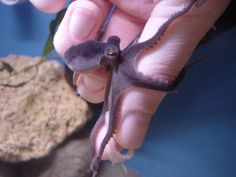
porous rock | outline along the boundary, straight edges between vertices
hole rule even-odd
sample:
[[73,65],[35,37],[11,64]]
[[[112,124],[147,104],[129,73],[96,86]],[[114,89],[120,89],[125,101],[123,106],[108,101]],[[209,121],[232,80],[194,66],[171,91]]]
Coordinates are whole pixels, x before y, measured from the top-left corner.
[[91,112],[89,111],[87,103],[80,98],[76,96],[74,92],[70,87],[65,80],[63,66],[56,61],[45,61],[37,67],[31,67],[40,61],[40,58],[33,58],[22,56],[11,55],[5,58],[0,58],[3,62],[10,64],[14,69],[7,67],[0,61],[0,159],[9,162],[18,162],[41,157],[47,154],[56,146],[64,140],[68,135],[84,126],[84,125],[90,116]]

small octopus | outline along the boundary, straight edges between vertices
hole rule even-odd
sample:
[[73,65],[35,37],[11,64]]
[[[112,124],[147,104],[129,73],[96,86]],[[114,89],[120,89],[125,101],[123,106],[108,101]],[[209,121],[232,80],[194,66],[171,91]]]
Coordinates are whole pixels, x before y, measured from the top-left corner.
[[[163,80],[146,76],[139,72],[135,66],[138,56],[145,50],[155,45],[165,33],[171,23],[188,12],[195,4],[198,8],[203,1],[195,0],[191,0],[191,2],[164,22],[153,37],[143,42],[138,43],[139,34],[122,52],[119,46],[120,42],[120,38],[116,36],[112,36],[108,38],[107,42],[103,42],[94,40],[86,41],[78,45],[73,46],[66,51],[65,56],[66,63],[73,72],[74,70],[74,78],[76,79],[79,73],[89,72],[101,67],[108,71],[109,75],[109,78],[107,82],[105,98],[101,115],[94,127],[90,136],[90,145],[92,158],[90,167],[94,177],[98,175],[101,160],[105,147],[113,136],[117,123],[117,106],[123,94],[127,89],[135,86],[138,87],[164,91],[171,91],[175,89],[184,76],[185,72],[185,68],[184,67],[175,80]],[[97,152],[95,148],[95,143],[97,136],[97,134],[101,127],[105,122],[105,115],[109,110],[109,118],[108,129],[105,136],[102,141]]]

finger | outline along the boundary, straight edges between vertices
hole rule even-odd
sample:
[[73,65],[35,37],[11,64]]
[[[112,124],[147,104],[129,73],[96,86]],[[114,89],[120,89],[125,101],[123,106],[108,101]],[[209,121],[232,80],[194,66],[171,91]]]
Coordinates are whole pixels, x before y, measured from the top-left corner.
[[[179,71],[180,71],[187,59],[191,54],[195,47],[202,37],[208,30],[223,11],[227,4],[226,2],[216,2],[215,0],[211,0],[198,9],[195,9],[187,15],[174,23],[162,38],[157,49],[143,57],[139,65],[139,70],[152,76],[155,75],[159,75],[165,73],[169,80],[169,72],[174,78]],[[121,127],[118,133],[118,141],[121,146],[131,148],[135,148],[142,144],[144,136],[146,133],[146,129],[137,129],[138,133],[133,127],[137,127],[142,126],[139,119],[149,120],[150,114],[154,113],[155,109],[151,109],[148,116],[137,116],[137,122],[135,119],[136,116],[131,114],[123,118]],[[161,1],[154,10],[144,30],[140,40],[145,40],[151,37],[156,31],[161,24],[172,15],[174,11],[181,9],[182,5],[176,1]],[[141,91],[138,99],[130,92],[123,102],[127,107],[127,111],[130,109],[139,111],[141,115],[144,114],[146,109],[150,106],[157,107],[163,97],[155,96],[154,92],[149,92]],[[126,123],[129,119],[133,120],[132,125],[128,125]],[[214,12],[209,13],[209,9],[211,9],[214,8]],[[139,106],[135,105],[139,99]],[[153,100],[150,104],[149,99],[152,98]],[[157,96],[162,93],[156,92]],[[140,111],[139,107],[144,107]],[[124,109],[124,115],[127,115]],[[136,133],[140,134],[137,137]],[[134,104],[128,104],[132,102]],[[131,142],[135,141],[135,143]]]
[[105,93],[107,80],[107,73],[104,71],[100,69],[97,70],[91,73],[84,74],[80,74],[76,82],[77,90],[78,94],[89,102],[94,103],[99,103],[103,101]]
[[[170,25],[166,32],[161,38],[161,39],[153,50],[148,52],[142,56],[138,66],[139,71],[151,76],[157,75],[163,79],[172,80],[176,77],[187,61],[191,55],[193,51],[201,39],[205,34],[213,25],[216,20],[222,13],[228,4],[229,0],[224,1],[212,0],[207,0],[203,5],[198,8],[194,5],[188,13],[178,19]],[[176,1],[170,0],[165,1],[161,1],[157,4],[152,13],[146,25],[140,38],[140,42],[150,38],[157,30],[161,25],[165,21],[175,12],[180,10],[190,1],[186,0]],[[208,10],[213,9],[215,10]]]
[[[121,48],[122,48],[126,47],[141,30],[142,29],[144,24],[143,21],[137,20],[139,19],[134,18],[127,14],[122,13],[120,10],[116,10],[112,17],[106,30],[106,32],[104,36],[104,40],[105,40],[110,36],[115,35],[120,37],[121,39]],[[107,74],[105,72],[101,72],[101,70],[93,73],[80,75],[77,81],[77,86],[78,92],[82,97],[91,102],[96,103],[100,102],[104,100],[104,98],[106,87],[105,87],[107,79],[105,78]]]
[[[62,21],[54,38],[54,45],[57,52],[62,56],[63,56],[66,50],[72,46],[80,43],[86,40],[95,38],[97,34],[99,29],[108,13],[110,8],[110,4],[106,2],[100,1],[96,1],[96,3],[91,1],[83,0],[75,1],[71,3]],[[76,82],[78,93],[84,98],[90,102],[97,103],[101,102],[103,100],[106,80],[106,74],[102,70],[98,70],[92,74],[80,74]]]
[[[210,0],[198,8],[194,8],[186,15],[177,20],[169,28],[158,44],[156,49],[151,51],[151,53],[146,53],[142,58],[139,64],[138,69],[144,73],[151,76],[155,75],[161,77],[169,79],[174,78],[184,65],[199,41],[208,30],[223,11],[229,2],[224,1]],[[121,147],[132,150],[140,146],[143,142],[150,120],[151,115],[153,114],[164,96],[164,92],[152,91],[148,91],[143,89],[135,88],[135,89],[127,93],[124,97],[121,107],[119,121],[119,125],[115,137],[116,143],[115,150],[119,151]],[[177,10],[181,9],[183,2],[180,5],[179,1],[161,1],[154,10],[147,24],[146,25],[140,40],[141,41],[148,39],[153,35],[163,22],[167,19]],[[115,146],[108,143],[103,158],[112,160],[112,151],[109,151],[109,146]],[[209,12],[209,9],[214,9],[214,11]]]
[[53,13],[57,12],[64,8],[65,4],[66,4],[66,0],[30,0],[30,1],[35,7],[44,12]]
[[95,39],[99,29],[108,13],[110,8],[110,4],[108,2],[104,1],[96,1],[96,3],[91,1],[85,0],[78,0],[73,2],[69,5],[69,6],[63,19],[55,35],[54,40],[54,45],[57,52],[62,56],[63,56],[66,50],[70,47],[77,44],[89,39]]
[[157,92],[152,90],[139,88],[135,88],[130,91],[124,96],[122,105],[121,112],[120,126],[118,126],[118,132],[116,136],[116,140],[118,141],[118,144],[127,149],[135,149],[139,147],[140,147],[143,142],[147,130],[153,113],[155,112],[161,101],[164,98],[165,94],[164,92]]
[[[145,138],[150,122],[152,116],[161,101],[166,94],[162,92],[158,92],[146,89],[137,88],[130,91],[124,95],[123,100],[121,104],[122,105],[121,110],[117,110],[120,112],[118,124],[116,127],[115,134],[113,135],[113,139],[109,142],[104,151],[102,159],[105,160],[110,160],[115,163],[124,161],[132,157],[133,151],[141,146]],[[98,137],[104,137],[106,131],[103,129],[107,129],[108,125],[107,121],[102,130],[98,133]],[[128,154],[121,154],[120,151],[122,149],[128,149]],[[99,144],[99,140],[96,142]]]
[[141,32],[142,28],[143,29],[145,21],[125,13],[119,9],[116,9],[109,22],[109,24],[106,30],[104,37],[105,41],[109,36],[119,36],[121,40],[120,46],[122,50],[124,48]]
[[[141,0],[137,1],[131,0],[108,0],[111,2],[115,5],[116,5],[117,8],[122,9],[122,11],[126,13],[136,17],[145,21],[148,20],[149,16],[150,16],[150,12],[151,12],[155,4],[154,0]],[[158,0],[156,1],[161,1],[159,0]]]
[[[223,11],[227,4],[222,2],[218,3],[214,0],[211,0],[198,9],[195,9],[187,15],[174,23],[162,38],[157,49],[143,57],[139,65],[139,70],[152,76],[155,75],[159,75],[165,73],[163,77],[167,76],[169,80],[169,72],[174,78],[179,71],[180,71],[187,59],[191,54],[195,47],[202,37],[208,30]],[[142,131],[142,121],[149,121],[151,114],[155,112],[155,109],[149,109],[148,114],[145,114],[149,107],[156,108],[162,100],[163,93],[159,92],[147,92],[143,90],[139,92],[140,96],[131,96],[135,93],[131,92],[125,97],[122,107],[122,115],[126,115],[121,120],[122,124],[118,132],[117,142],[123,147],[131,149],[135,149],[142,144],[146,133],[146,126]],[[161,1],[154,10],[144,30],[140,40],[145,40],[151,37],[162,23],[175,11],[181,9],[181,4],[177,3],[177,1]],[[133,110],[133,112],[139,112],[139,114],[128,114],[129,110]],[[209,13],[209,9],[211,9],[214,8],[214,13]]]

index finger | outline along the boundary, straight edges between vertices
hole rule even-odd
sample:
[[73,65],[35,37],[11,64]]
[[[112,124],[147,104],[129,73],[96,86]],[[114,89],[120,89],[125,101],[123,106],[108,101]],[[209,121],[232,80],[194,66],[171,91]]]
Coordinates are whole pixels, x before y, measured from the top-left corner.
[[89,39],[95,39],[96,36],[105,18],[109,12],[109,10],[111,6],[111,4],[105,1],[96,1],[96,3],[91,1],[85,0],[76,0],[70,4],[54,38],[54,45],[57,52],[62,56],[63,56],[66,50],[70,47],[77,44]]

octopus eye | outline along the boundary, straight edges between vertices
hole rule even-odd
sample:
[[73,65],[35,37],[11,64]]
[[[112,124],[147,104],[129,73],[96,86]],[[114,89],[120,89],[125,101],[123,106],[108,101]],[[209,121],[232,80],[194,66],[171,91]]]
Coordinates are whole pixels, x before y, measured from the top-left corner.
[[116,59],[119,54],[119,49],[117,47],[113,46],[108,46],[105,50],[104,54],[107,59]]

